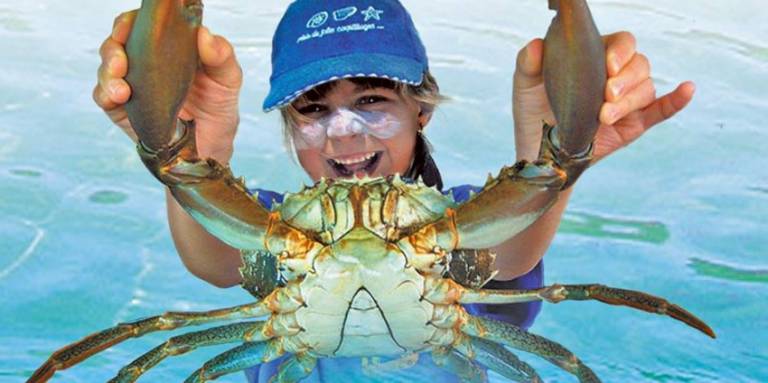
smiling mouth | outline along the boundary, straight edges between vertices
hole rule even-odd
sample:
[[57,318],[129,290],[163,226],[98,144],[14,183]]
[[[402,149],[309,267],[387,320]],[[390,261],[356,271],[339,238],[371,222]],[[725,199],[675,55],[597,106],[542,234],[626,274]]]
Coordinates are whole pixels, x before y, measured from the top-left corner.
[[376,168],[381,157],[381,152],[373,152],[358,158],[341,160],[331,159],[326,160],[333,170],[337,177],[343,178],[355,176],[361,177],[365,175],[370,175]]

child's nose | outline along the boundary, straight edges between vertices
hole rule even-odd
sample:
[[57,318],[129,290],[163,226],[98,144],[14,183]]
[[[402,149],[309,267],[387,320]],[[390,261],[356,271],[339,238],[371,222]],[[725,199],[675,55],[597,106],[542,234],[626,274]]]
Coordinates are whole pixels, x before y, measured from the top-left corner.
[[335,137],[341,137],[355,135],[362,133],[364,129],[364,127],[355,114],[349,110],[343,109],[339,109],[330,116],[328,121],[327,134],[328,138]]

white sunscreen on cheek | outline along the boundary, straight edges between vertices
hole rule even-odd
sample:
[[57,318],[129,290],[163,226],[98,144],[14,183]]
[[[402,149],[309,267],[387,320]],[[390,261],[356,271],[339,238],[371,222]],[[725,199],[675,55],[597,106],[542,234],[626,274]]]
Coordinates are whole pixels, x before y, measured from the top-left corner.
[[328,138],[338,138],[353,135],[369,135],[381,139],[387,139],[396,135],[402,128],[401,122],[395,117],[389,113],[376,111],[353,111],[346,108],[341,108],[318,120],[297,126],[294,142],[297,149],[318,148],[322,147]]

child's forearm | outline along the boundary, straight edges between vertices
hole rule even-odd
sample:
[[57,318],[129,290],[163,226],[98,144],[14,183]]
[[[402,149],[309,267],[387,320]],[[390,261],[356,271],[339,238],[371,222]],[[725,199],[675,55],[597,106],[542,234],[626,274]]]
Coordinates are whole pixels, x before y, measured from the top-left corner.
[[525,274],[535,267],[543,257],[551,242],[556,232],[568,202],[572,188],[568,188],[560,193],[559,200],[543,215],[530,226],[512,238],[493,249],[497,253],[496,268],[499,272],[495,278],[497,280],[510,280]]
[[218,287],[229,287],[240,283],[241,279],[238,268],[242,265],[239,251],[227,245],[209,233],[190,216],[183,209],[176,201],[166,188],[167,212],[169,224],[175,246],[186,268],[194,275]]

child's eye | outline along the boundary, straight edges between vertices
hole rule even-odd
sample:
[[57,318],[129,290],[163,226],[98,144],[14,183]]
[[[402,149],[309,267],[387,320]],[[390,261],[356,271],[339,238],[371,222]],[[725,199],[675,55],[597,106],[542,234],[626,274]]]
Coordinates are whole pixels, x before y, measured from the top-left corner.
[[362,97],[357,101],[357,105],[369,105],[374,104],[388,100],[386,98],[381,96],[375,95],[368,95],[363,97]]
[[327,109],[328,108],[323,105],[319,104],[311,104],[304,106],[297,109],[299,113],[305,116],[312,116],[323,112],[327,110]]

